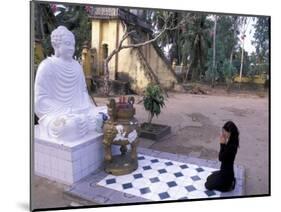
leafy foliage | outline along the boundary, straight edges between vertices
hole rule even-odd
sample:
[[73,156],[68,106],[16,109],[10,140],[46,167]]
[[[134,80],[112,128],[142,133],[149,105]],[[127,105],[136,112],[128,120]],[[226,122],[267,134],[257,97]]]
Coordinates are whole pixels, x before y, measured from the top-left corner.
[[89,8],[82,5],[55,4],[51,4],[42,2],[37,2],[39,3],[35,3],[36,7],[35,12],[35,32],[36,38],[41,40],[43,47],[45,56],[50,56],[53,52],[51,45],[50,35],[53,30],[60,25],[64,25],[71,31],[74,33],[76,40],[76,46],[74,54],[78,59],[81,55],[82,48],[85,41],[90,41],[91,31],[91,25],[90,20],[88,17],[88,12]]
[[208,68],[206,73],[206,77],[205,77],[208,81],[212,79],[212,77],[217,81],[226,81],[230,79],[238,69],[240,66],[234,67],[232,63],[232,59],[235,54],[235,51],[237,51],[238,34],[236,25],[238,20],[238,18],[234,16],[218,16],[216,34],[217,32],[216,41],[216,53],[215,70],[212,69],[212,59],[213,55],[212,51],[208,50],[208,61],[207,59]]
[[230,60],[224,60],[222,68],[223,72],[224,79],[228,82],[231,82],[232,78],[234,74],[235,69],[233,65],[228,61]]
[[269,18],[267,17],[258,17],[257,20],[256,24],[254,25],[255,29],[254,38],[255,39],[253,43],[256,47],[256,52],[259,56],[259,62],[268,62],[269,48]]
[[256,58],[255,62],[256,72],[260,74],[261,73],[268,73],[269,71],[269,18],[267,17],[258,17],[257,20],[256,24],[254,25],[255,29],[253,45],[254,44],[256,48]]
[[[178,65],[190,66],[188,79],[195,81],[204,80],[210,81],[212,78],[216,81],[225,82],[231,77],[239,72],[241,63],[241,39],[246,39],[242,32],[252,18],[244,16],[228,15],[217,15],[217,21],[215,55],[214,71],[212,62],[213,56],[213,37],[214,15],[210,14],[197,13],[193,12],[179,12],[177,11],[170,14],[175,25],[183,20],[186,20],[185,24],[181,27],[173,31],[166,32],[157,42],[159,46],[162,50],[167,52],[167,58],[172,62],[175,58]],[[248,76],[252,75],[262,68],[268,69],[268,62],[269,56],[268,52],[269,36],[269,21],[268,17],[258,17],[255,26],[254,43],[257,48],[255,67],[251,58],[244,48],[243,71],[243,75]],[[166,11],[152,10],[148,10],[145,16],[147,20],[151,22],[155,30],[163,26],[163,18]],[[230,68],[225,64],[229,64]]]
[[149,84],[151,85],[148,85],[145,91],[143,101],[145,110],[148,111],[149,115],[149,119],[148,122],[151,123],[152,119],[155,115],[158,116],[161,112],[161,107],[162,109],[165,104],[164,102],[164,98],[163,93],[161,89],[158,85]]
[[[209,34],[211,23],[207,18],[206,14],[193,13],[189,12],[174,12],[169,16],[172,16],[172,25],[175,26],[179,23],[183,21],[185,23],[177,29],[172,31],[167,31],[158,41],[158,46],[164,50],[169,46],[168,54],[167,56],[171,63],[175,58],[178,64],[186,65],[190,64],[191,70],[191,78],[194,80],[198,80],[205,71],[206,67],[207,51],[204,51],[210,47],[210,38]],[[154,24],[153,26],[157,29],[162,27],[164,23],[163,22],[164,11],[155,11],[155,13],[151,12],[150,19]]]

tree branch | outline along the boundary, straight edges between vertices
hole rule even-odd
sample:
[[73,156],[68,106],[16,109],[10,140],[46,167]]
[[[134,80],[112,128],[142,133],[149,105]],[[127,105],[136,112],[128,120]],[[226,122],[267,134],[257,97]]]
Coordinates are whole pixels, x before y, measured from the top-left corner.
[[152,39],[141,43],[135,44],[128,44],[130,45],[121,46],[121,49],[132,48],[136,48],[146,45],[155,41],[166,31],[164,30],[157,35],[157,36]]
[[129,32],[128,32],[125,34],[123,36],[119,44],[119,47],[117,48],[121,48],[123,43],[128,36],[129,38],[129,35],[137,31],[133,30]]
[[132,48],[137,48],[151,43],[155,41],[166,31],[170,31],[174,30],[178,28],[183,24],[186,22],[184,21],[180,22],[177,26],[173,27],[167,27],[166,24],[167,24],[165,21],[165,26],[159,34],[152,39],[141,43],[135,44],[131,44],[123,46],[122,45],[120,51],[121,49]]
[[125,33],[122,37],[121,41],[119,43],[118,47],[111,52],[111,53],[106,59],[107,62],[110,61],[113,56],[117,53],[123,49],[130,48],[137,48],[151,43],[155,41],[166,31],[170,31],[174,30],[178,28],[187,22],[187,17],[179,23],[174,27],[167,27],[167,24],[168,20],[171,16],[171,14],[169,14],[166,18],[162,18],[166,21],[165,22],[163,29],[159,32],[157,36],[156,36],[152,39],[141,43],[135,44],[131,44],[122,46],[123,42],[133,33],[137,31],[133,30],[129,32],[128,33],[128,28],[125,22],[122,22],[123,26],[124,24],[124,29]]
[[135,32],[135,30],[133,30],[129,32],[127,32],[127,27],[125,23],[123,23],[125,28],[125,33],[122,37],[122,38],[119,43],[118,47],[112,51],[110,55],[106,58],[106,61],[110,61],[112,57],[122,49],[122,45],[125,40],[126,40],[129,35]]
[[174,27],[169,27],[167,26],[168,22],[168,20],[171,16],[171,14],[168,14],[165,19],[164,26],[162,29],[154,38],[144,42],[136,44],[123,45],[124,41],[133,33],[136,31],[134,30],[128,32],[128,27],[125,22],[122,22],[122,23],[124,27],[124,34],[121,39],[117,48],[112,51],[109,56],[105,59],[104,60],[104,68],[105,88],[104,92],[107,96],[109,92],[109,71],[108,64],[110,60],[111,60],[113,56],[123,49],[130,48],[137,48],[151,43],[157,40],[164,32],[170,30],[168,31],[174,30],[178,28],[188,21],[185,21],[188,19],[186,19],[182,21]]

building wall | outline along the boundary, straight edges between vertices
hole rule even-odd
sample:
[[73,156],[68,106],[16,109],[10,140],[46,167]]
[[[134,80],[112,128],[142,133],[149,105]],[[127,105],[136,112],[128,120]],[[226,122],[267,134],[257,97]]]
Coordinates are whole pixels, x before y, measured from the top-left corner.
[[[92,39],[91,46],[92,48],[96,48],[97,52],[97,70],[100,75],[104,74],[103,73],[103,69],[104,49],[102,45],[107,44],[108,48],[108,55],[117,47],[116,43],[117,35],[117,25],[119,21],[117,20],[92,20]],[[113,71],[110,74],[110,79],[114,79],[115,77],[115,73],[117,69],[116,62],[116,56],[114,56],[111,60],[109,64],[109,69]]]
[[158,79],[160,83],[164,88],[168,88],[168,89],[173,87],[173,85],[177,83],[176,77],[174,75],[171,71],[170,69],[163,59],[160,57],[152,44],[147,45],[142,47],[142,51],[144,54],[150,66],[158,78]]
[[[138,51],[135,49],[130,48],[128,49],[123,49],[112,58],[109,64],[110,76],[111,80],[117,79],[128,80],[130,83],[132,89],[138,93],[143,91],[146,87],[152,80],[152,79],[146,66],[140,58]],[[108,55],[115,49],[122,38],[124,31],[122,24],[119,20],[92,20],[92,48],[96,48],[98,57],[97,59],[98,63],[98,68],[100,74],[103,70],[102,66],[103,62],[103,50],[102,45],[107,43],[108,47]],[[154,49],[153,45],[150,44],[140,48],[149,64],[152,69],[157,77],[162,87],[166,88],[170,88],[176,83],[176,79],[167,65]],[[129,37],[124,41],[123,45],[129,44]]]
[[[136,50],[131,48],[127,48],[129,49],[124,49],[119,52],[118,55],[118,68],[117,75],[119,79],[127,80],[126,79],[130,82],[131,88],[133,90],[138,93],[141,93],[151,81],[151,80],[147,73],[146,68],[141,62],[140,59]],[[124,33],[124,31],[123,27],[121,23],[119,23],[119,41],[120,41]],[[129,42],[129,39],[126,39],[123,44],[128,46]]]
[[90,50],[86,47],[85,46],[82,50],[82,65],[86,81],[87,86],[88,90],[91,86],[92,73],[91,68],[91,61]]
[[97,56],[96,60],[97,62],[97,66],[96,64],[98,74],[100,74],[101,69],[100,65],[101,55],[100,42],[101,44],[101,21],[97,20],[92,20],[92,24],[91,43],[91,48],[95,48],[96,50]]

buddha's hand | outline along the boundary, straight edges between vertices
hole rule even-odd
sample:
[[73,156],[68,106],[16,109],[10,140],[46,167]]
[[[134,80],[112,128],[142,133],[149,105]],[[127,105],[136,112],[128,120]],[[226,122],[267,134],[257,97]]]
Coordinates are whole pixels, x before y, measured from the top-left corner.
[[87,127],[87,123],[85,121],[85,117],[84,119],[82,115],[68,114],[66,115],[61,115],[57,117],[50,123],[49,132],[49,133],[52,137],[71,140],[74,139],[84,136],[88,131]]
[[78,132],[80,136],[83,136],[88,133],[89,129],[88,123],[87,116],[83,114],[77,114],[79,115],[75,115],[75,122],[77,125]]
[[67,122],[67,117],[65,115],[61,115],[63,116],[60,116],[54,119],[50,124],[49,131],[50,135],[56,138],[61,137],[62,135]]
[[89,131],[95,131],[100,133],[104,130],[102,128],[103,126],[103,118],[101,114],[96,114],[90,113],[87,115],[88,121]]

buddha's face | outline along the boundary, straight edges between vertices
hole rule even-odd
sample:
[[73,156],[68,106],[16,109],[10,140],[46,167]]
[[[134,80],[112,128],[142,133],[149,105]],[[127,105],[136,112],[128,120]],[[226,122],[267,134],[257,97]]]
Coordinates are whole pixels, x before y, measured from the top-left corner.
[[61,58],[65,60],[71,60],[73,56],[75,48],[75,41],[73,36],[67,35],[65,36],[63,36],[62,42],[59,44],[57,49],[56,50],[58,54],[57,55]]

